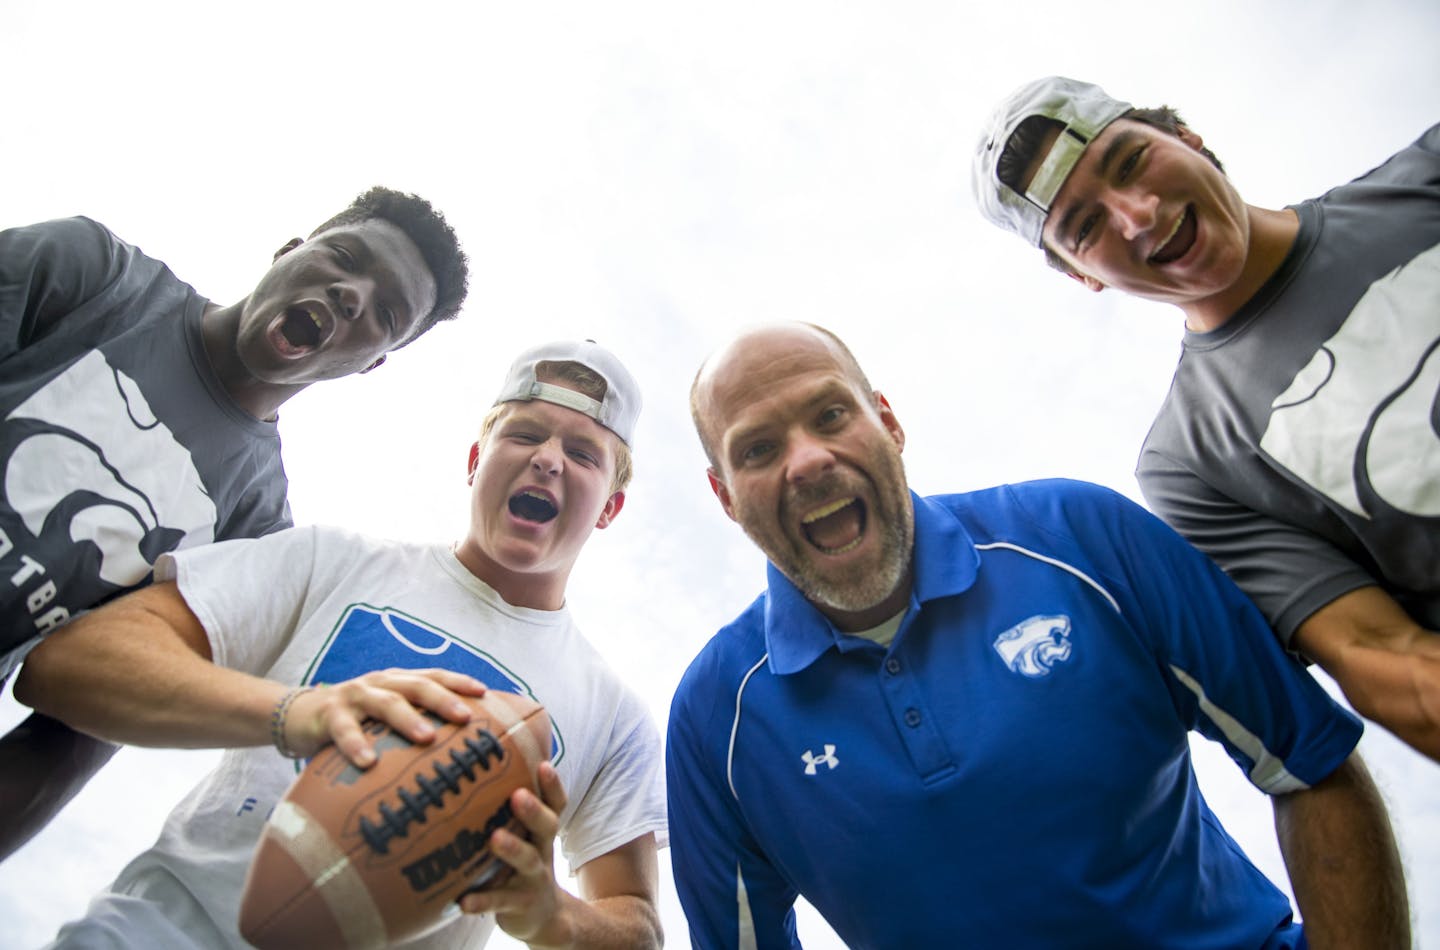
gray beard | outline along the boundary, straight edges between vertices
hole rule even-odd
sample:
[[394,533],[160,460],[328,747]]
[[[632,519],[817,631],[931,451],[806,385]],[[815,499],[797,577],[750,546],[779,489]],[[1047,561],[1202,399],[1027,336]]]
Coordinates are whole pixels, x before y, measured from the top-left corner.
[[882,561],[877,569],[863,572],[859,577],[838,580],[817,576],[801,559],[791,565],[776,565],[808,599],[818,604],[847,613],[857,613],[875,606],[891,595],[903,581],[907,570],[912,533],[907,530],[907,524],[895,518],[887,526],[882,548]]

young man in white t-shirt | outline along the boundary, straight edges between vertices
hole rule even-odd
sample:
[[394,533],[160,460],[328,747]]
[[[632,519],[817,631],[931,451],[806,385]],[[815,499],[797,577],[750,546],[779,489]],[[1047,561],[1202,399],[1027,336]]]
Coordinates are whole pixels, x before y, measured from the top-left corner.
[[[469,716],[459,697],[499,688],[530,695],[545,705],[553,723],[551,763],[540,766],[540,796],[517,790],[510,802],[531,840],[497,830],[490,846],[517,871],[504,886],[463,897],[460,914],[413,946],[479,946],[496,926],[530,944],[638,948],[659,945],[656,851],[665,834],[658,735],[643,706],[579,634],[564,605],[567,578],[593,528],[606,528],[622,509],[640,397],[635,381],[613,355],[591,342],[539,346],[517,358],[470,454],[471,516],[466,536],[453,547],[384,541],[316,526],[176,553],[157,564],[157,583],[70,624],[31,654],[16,685],[16,697],[53,717],[112,741],[158,746],[227,748],[220,765],[175,811],[154,847],[134,860],[80,920],[61,928],[58,946],[243,946],[236,924],[243,877],[266,815],[299,771],[294,762],[331,742],[361,768],[374,760],[360,721],[373,716],[421,743],[434,735],[422,709],[458,722]],[[559,887],[551,860],[557,837],[577,879],[579,896]]]

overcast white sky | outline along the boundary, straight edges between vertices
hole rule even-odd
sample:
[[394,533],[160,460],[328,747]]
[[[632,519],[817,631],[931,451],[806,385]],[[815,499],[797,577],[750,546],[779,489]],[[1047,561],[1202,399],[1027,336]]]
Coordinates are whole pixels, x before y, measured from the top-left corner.
[[[305,233],[374,182],[423,193],[447,213],[474,261],[466,311],[367,377],[315,386],[286,405],[281,416],[296,521],[341,523],[379,535],[452,541],[465,527],[465,451],[511,357],[544,338],[592,336],[624,357],[646,388],[634,483],[622,518],[595,537],[573,576],[569,600],[583,626],[644,695],[662,725],[675,682],[697,648],[761,589],[764,562],[710,496],[685,405],[688,383],[703,356],[740,326],[772,318],[815,320],[846,338],[907,429],[910,482],[921,492],[955,491],[1049,475],[1089,478],[1137,498],[1132,461],[1178,357],[1179,311],[1086,292],[1045,268],[1038,254],[980,220],[968,188],[970,150],[993,103],[1020,82],[1054,71],[1092,80],[1136,104],[1174,104],[1220,155],[1246,199],[1270,207],[1312,196],[1371,168],[1440,118],[1440,7],[1429,0],[1155,3],[734,2],[707,6],[671,3],[255,3],[232,5],[4,0],[0,4],[0,89],[5,89],[0,227],[78,213],[99,219],[221,304],[244,295],[286,238]],[[171,805],[211,764],[214,754],[125,750],[48,831],[0,868],[0,948],[41,944],[156,833]],[[1406,861],[1421,945],[1440,946],[1440,770],[1372,727],[1361,746],[1389,802]],[[1219,751],[1197,750],[1202,786],[1221,819],[1261,867],[1287,889],[1267,804]],[[667,945],[689,945],[664,854]],[[841,946],[811,913],[800,925],[808,947]],[[7,693],[0,705],[0,729],[23,716]]]

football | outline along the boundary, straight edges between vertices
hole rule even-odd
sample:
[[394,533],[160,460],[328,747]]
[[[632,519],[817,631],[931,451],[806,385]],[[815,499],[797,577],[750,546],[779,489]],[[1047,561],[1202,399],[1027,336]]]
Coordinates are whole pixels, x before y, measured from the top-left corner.
[[524,696],[488,690],[483,697],[470,699],[474,715],[464,725],[435,720],[437,735],[431,743],[417,746],[379,722],[366,721],[378,758],[368,769],[357,769],[331,744],[310,760],[268,819],[251,862],[242,897],[238,929],[247,941],[259,948],[380,947],[421,934],[459,910],[454,903],[462,894],[502,882],[511,869],[488,851],[490,833],[501,826],[523,835],[526,829],[512,816],[508,798],[520,786],[538,791],[536,769],[550,757],[551,726],[542,706]]

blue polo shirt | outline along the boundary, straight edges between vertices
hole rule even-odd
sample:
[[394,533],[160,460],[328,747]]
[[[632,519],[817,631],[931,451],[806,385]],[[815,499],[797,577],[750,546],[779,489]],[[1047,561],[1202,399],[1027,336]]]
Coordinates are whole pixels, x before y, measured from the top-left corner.
[[1332,773],[1358,742],[1362,726],[1281,649],[1258,611],[1217,568],[1146,511],[1107,489],[1075,481],[1047,481],[913,500],[916,522],[913,594],[890,648],[839,632],[771,565],[768,590],[706,645],[683,677],[672,704],[667,747],[671,848],[676,883],[696,948],[797,947],[792,904],[803,893],[850,947],[1119,947],[1236,948],[1289,947],[1301,938],[1288,901],[1248,860],[1208,809],[1196,784],[1187,740],[1193,728],[1222,743],[1255,785],[1271,795],[1303,789]]

